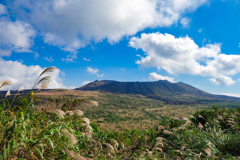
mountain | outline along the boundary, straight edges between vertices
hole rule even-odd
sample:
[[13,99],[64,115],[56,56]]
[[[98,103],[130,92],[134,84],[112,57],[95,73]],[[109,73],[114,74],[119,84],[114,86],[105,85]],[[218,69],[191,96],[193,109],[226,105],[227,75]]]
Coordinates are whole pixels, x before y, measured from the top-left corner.
[[89,91],[96,91],[109,92],[115,94],[138,94],[146,96],[146,97],[161,100],[169,104],[194,104],[203,102],[208,101],[239,101],[240,103],[240,98],[231,97],[227,96],[219,95],[215,95],[208,93],[189,85],[182,82],[176,83],[172,83],[166,80],[162,80],[153,82],[121,82],[109,80],[105,80],[99,81],[95,81],[90,83],[86,85],[79,88],[74,89],[76,90]]

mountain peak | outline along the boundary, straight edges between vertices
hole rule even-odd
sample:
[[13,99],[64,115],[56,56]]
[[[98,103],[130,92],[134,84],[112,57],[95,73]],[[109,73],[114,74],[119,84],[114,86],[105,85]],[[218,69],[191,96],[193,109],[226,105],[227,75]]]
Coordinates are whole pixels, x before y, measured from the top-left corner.
[[126,94],[140,94],[150,98],[161,100],[167,103],[176,104],[189,104],[194,103],[197,99],[197,102],[203,100],[235,100],[239,101],[240,99],[231,97],[214,95],[203,91],[182,82],[174,83],[172,83],[166,80],[162,80],[151,82],[120,82],[113,80],[105,80],[99,81],[97,80],[93,82],[79,88],[76,88],[76,90],[89,91],[98,91],[114,93],[119,94],[117,93]]

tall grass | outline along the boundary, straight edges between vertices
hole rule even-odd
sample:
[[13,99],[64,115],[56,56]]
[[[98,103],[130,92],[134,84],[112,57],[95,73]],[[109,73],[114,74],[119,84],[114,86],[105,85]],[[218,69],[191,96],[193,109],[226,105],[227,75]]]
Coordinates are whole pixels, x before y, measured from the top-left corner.
[[[159,117],[159,125],[155,128],[144,130],[124,130],[123,132],[109,131],[101,131],[97,124],[91,122],[88,118],[84,117],[84,113],[76,108],[77,104],[85,105],[91,109],[98,106],[97,101],[88,101],[80,99],[71,100],[67,99],[48,99],[49,102],[47,106],[37,106],[37,94],[39,90],[47,87],[51,80],[49,76],[43,77],[46,74],[53,73],[54,67],[44,71],[38,78],[32,89],[36,89],[39,85],[39,89],[34,94],[34,90],[30,91],[27,97],[15,96],[10,103],[7,98],[1,100],[0,109],[0,159],[71,159],[169,159],[236,159],[240,158],[240,109],[219,109],[213,106],[212,110],[206,110],[199,111],[188,117],[178,117],[170,118],[166,116]],[[3,86],[11,83],[5,83],[1,82],[0,85]]]

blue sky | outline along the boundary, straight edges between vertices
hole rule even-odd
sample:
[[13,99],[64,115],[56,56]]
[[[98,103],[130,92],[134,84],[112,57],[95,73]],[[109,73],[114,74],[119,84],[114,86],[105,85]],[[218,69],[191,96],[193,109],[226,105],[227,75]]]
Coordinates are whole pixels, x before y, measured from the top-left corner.
[[172,82],[183,82],[194,86],[210,93],[240,96],[240,23],[239,19],[240,13],[240,7],[239,0],[138,0],[38,0],[0,0],[0,80],[13,80],[13,85],[2,89],[18,89],[21,85],[25,88],[31,88],[38,75],[47,67],[54,66],[58,68],[54,75],[50,88],[65,88],[72,89],[95,80],[140,81],[168,80]]

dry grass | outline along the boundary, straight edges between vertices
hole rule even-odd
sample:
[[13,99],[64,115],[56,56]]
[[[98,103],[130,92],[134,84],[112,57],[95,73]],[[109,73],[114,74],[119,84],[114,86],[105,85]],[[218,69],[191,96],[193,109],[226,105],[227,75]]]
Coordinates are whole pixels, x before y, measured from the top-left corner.
[[9,86],[13,84],[11,81],[9,81],[3,80],[5,81],[1,81],[0,84],[0,88],[4,87],[5,86]]
[[[96,105],[90,110],[88,106],[84,105],[78,106],[74,109],[80,110],[93,122],[98,124],[102,130],[113,130],[120,131],[134,129],[138,129],[142,130],[150,128],[158,125],[159,121],[156,117],[148,115],[143,109],[147,109],[150,113],[154,113],[155,116],[166,115],[172,117],[186,117],[191,114],[195,113],[195,111],[200,110],[204,108],[204,106],[198,105],[193,106],[181,105],[177,106],[171,105],[165,105],[160,101],[147,98],[141,95],[131,95],[117,94],[103,93],[96,91],[85,91],[62,89],[53,89],[49,90],[41,90],[38,94],[38,99],[43,99],[43,103],[35,106],[39,110],[48,108],[49,106],[45,100],[49,97],[55,99],[59,97],[65,97],[71,99],[86,99],[87,104]],[[56,103],[52,103],[51,106],[52,108],[56,108]],[[113,117],[108,118],[111,114]],[[114,117],[117,119],[110,119]],[[83,114],[79,114],[80,117]]]
[[191,106],[187,105],[164,105],[163,107],[159,108],[151,108],[147,110],[150,111],[150,112],[155,114],[156,115],[164,115],[168,116],[172,118],[177,117],[187,117],[192,114],[199,110],[201,110],[205,108],[207,108],[207,106],[201,105],[195,105]]

